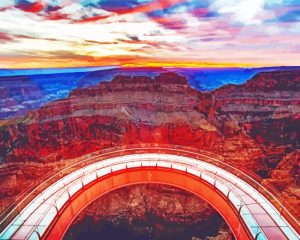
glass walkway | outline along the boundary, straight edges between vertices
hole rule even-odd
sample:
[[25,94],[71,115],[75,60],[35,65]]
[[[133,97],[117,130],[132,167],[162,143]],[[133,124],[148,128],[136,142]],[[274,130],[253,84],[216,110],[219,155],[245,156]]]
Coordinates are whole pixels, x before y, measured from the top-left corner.
[[[170,171],[174,171],[192,177],[196,180],[205,184],[216,191],[219,195],[227,201],[229,206],[233,209],[241,223],[247,231],[249,239],[271,239],[278,240],[285,239],[296,240],[300,239],[299,234],[288,222],[273,205],[270,201],[265,198],[258,190],[240,178],[226,170],[211,163],[185,156],[163,153],[141,153],[139,154],[131,154],[103,159],[82,167],[63,177],[37,195],[7,226],[0,235],[0,239],[48,239],[49,230],[55,221],[60,215],[65,205],[69,203],[78,192],[94,183],[101,180],[104,176],[116,175],[120,172],[130,171],[132,169],[162,169]],[[230,226],[234,233],[235,226]]]

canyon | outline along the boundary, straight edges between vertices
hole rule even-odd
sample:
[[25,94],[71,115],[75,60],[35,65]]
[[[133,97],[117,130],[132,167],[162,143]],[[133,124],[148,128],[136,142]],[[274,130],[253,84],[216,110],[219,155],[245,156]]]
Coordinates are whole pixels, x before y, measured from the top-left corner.
[[133,185],[115,190],[101,197],[86,208],[76,219],[66,234],[64,239],[99,239],[99,235],[104,239],[135,239],[139,240],[154,239],[223,239],[230,239],[231,235],[229,228],[217,212],[208,204],[192,194],[183,190],[171,186],[155,184],[145,184],[141,185]]
[[[223,161],[255,176],[265,186],[272,190],[283,204],[288,207],[296,218],[300,220],[300,174],[299,138],[300,114],[300,70],[295,70],[284,71],[262,72],[257,74],[245,83],[240,85],[229,84],[210,92],[197,90],[190,87],[186,78],[174,72],[164,72],[152,77],[144,76],[116,75],[112,81],[103,81],[96,85],[72,90],[68,97],[48,103],[37,109],[29,111],[25,116],[0,121],[0,180],[1,184],[0,195],[0,210],[2,211],[12,202],[19,197],[23,190],[37,184],[41,179],[58,171],[69,164],[71,159],[106,148],[133,144],[150,143],[168,144],[187,146],[212,152],[222,156]],[[150,195],[155,196],[150,201],[152,208],[159,202],[158,195],[172,206],[183,196],[188,196],[193,202],[193,207],[188,204],[181,204],[181,210],[165,216],[168,220],[172,219],[176,222],[186,218],[186,224],[199,223],[212,225],[217,213],[204,202],[197,198],[173,189],[162,186],[137,186],[109,194],[112,200],[121,194],[122,206],[107,205],[106,218],[111,220],[114,207],[127,216],[126,220],[137,216],[128,214],[132,209],[130,202],[124,200],[125,196],[138,202],[139,196]],[[109,195],[101,198],[86,210],[80,217],[92,215],[90,211],[98,213],[94,217],[95,219],[105,212],[100,202],[108,201]],[[159,212],[169,212],[168,207]],[[159,218],[164,219],[158,214]]]

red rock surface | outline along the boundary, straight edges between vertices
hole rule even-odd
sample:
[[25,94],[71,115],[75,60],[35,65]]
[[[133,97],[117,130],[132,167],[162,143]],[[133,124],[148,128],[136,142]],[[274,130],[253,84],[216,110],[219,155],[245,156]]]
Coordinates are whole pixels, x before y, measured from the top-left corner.
[[118,76],[111,82],[105,82],[90,88],[73,90],[68,98],[52,102],[41,108],[31,112],[24,118],[6,122],[0,129],[0,160],[2,164],[0,171],[1,188],[0,193],[0,205],[4,208],[26,185],[31,184],[46,172],[57,171],[62,161],[104,148],[137,143],[166,143],[189,146],[214,152],[223,156],[225,161],[258,174],[265,179],[263,184],[274,185],[281,194],[282,201],[287,202],[297,211],[296,216],[300,218],[299,201],[299,157],[293,169],[285,169],[285,164],[290,164],[291,156],[298,156],[299,142],[300,110],[300,71],[286,71],[283,72],[260,73],[243,85],[228,85],[211,92],[199,92],[189,87],[185,78],[174,73],[164,73],[154,79],[143,77]]
[[[127,234],[136,235],[135,239],[202,239],[207,236],[214,236],[220,228],[227,233],[226,237],[218,239],[228,239],[228,227],[224,227],[225,223],[217,213],[206,203],[197,197],[185,191],[170,186],[151,184],[145,184],[143,185],[135,185],[115,190],[103,196],[91,204],[79,215],[66,235],[64,239],[80,239],[89,239],[93,236],[101,235],[103,239],[106,239],[105,232],[105,224],[110,225],[118,231],[123,228],[129,230]],[[116,236],[112,236],[112,232],[109,232],[109,238],[115,239]],[[133,239],[133,237],[129,238],[124,236],[125,239]]]

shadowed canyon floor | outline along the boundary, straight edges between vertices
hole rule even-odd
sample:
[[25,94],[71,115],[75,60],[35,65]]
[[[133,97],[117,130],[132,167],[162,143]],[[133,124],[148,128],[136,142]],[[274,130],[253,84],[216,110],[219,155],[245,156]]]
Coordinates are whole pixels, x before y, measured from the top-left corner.
[[185,191],[170,186],[151,184],[146,184],[142,185],[135,185],[115,190],[101,197],[86,208],[77,218],[72,225],[64,238],[65,240],[70,239],[137,239],[141,240],[154,239],[200,239],[204,239],[208,236],[211,237],[206,239],[228,239],[231,234],[224,220],[219,216],[217,212],[206,203],[197,197]]

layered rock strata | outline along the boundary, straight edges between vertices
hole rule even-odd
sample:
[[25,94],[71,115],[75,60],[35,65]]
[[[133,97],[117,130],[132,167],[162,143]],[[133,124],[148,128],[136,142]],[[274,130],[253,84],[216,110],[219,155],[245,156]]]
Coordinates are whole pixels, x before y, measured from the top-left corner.
[[189,87],[186,78],[175,73],[163,73],[154,78],[138,76],[117,76],[110,82],[103,82],[93,87],[73,90],[67,98],[55,101],[28,113],[26,117],[8,120],[0,124],[0,159],[1,163],[0,174],[1,187],[0,192],[0,203],[2,210],[27,186],[36,182],[47,173],[56,172],[71,159],[97,150],[117,146],[141,143],[164,143],[188,146],[213,152],[223,156],[224,161],[257,174],[263,178],[263,183],[267,186],[274,186],[280,195],[281,201],[292,208],[296,217],[300,218],[299,203],[299,137],[300,115],[300,71],[278,71],[258,74],[242,85],[227,85],[212,92],[200,92]]

